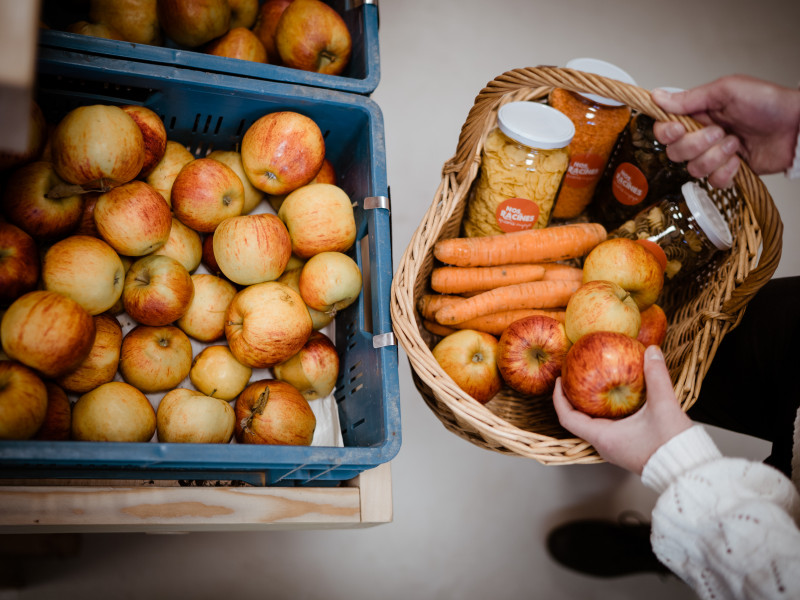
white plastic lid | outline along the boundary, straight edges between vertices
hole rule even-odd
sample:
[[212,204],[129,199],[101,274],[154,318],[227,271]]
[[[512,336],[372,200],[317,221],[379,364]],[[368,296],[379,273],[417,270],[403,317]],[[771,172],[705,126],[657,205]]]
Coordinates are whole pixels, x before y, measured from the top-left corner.
[[559,111],[547,105],[536,102],[524,101],[510,102],[498,110],[498,126],[503,133],[518,142],[530,147],[542,149],[552,149],[566,147],[571,142],[575,132],[574,124],[568,117]]
[[[572,69],[594,74],[613,79],[626,83],[636,85],[635,81],[627,72],[613,64],[598,59],[590,58],[576,58],[566,62],[566,67]],[[577,92],[582,96],[595,102],[609,106],[621,106],[625,104],[616,100],[589,93]]]
[[694,182],[687,182],[680,188],[689,209],[692,213],[701,229],[712,244],[719,250],[728,250],[732,245],[732,236],[726,221],[704,188]]

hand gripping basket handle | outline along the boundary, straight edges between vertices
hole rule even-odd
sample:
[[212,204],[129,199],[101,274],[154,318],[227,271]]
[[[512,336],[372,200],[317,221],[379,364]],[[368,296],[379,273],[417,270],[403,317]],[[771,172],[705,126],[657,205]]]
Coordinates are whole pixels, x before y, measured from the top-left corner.
[[[471,162],[480,160],[478,148],[488,116],[496,109],[505,95],[525,89],[544,89],[557,87],[576,92],[586,92],[617,100],[657,120],[672,120],[680,122],[691,132],[703,127],[691,117],[666,113],[653,102],[649,92],[639,87],[597,75],[571,69],[545,66],[508,70],[490,82],[477,96],[460,133],[456,154],[445,167],[445,171],[455,172],[457,181],[461,183],[468,173]],[[763,245],[759,263],[732,292],[721,308],[725,313],[732,314],[741,310],[776,271],[781,255],[783,224],[770,195],[760,178],[743,162],[735,178],[735,183],[745,201],[750,207],[762,233]]]

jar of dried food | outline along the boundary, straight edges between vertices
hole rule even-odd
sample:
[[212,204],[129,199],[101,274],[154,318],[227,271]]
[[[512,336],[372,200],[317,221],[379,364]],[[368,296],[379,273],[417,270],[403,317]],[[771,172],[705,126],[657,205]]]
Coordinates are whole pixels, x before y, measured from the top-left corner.
[[683,183],[678,193],[670,194],[640,212],[611,233],[608,237],[625,237],[633,239],[645,239],[655,243],[663,250],[666,260],[665,276],[667,282],[678,280],[704,267],[717,252],[731,249],[732,236],[726,220],[704,188],[695,182]]
[[591,207],[592,219],[602,223],[609,229],[615,228],[634,216],[644,207],[652,203],[653,199],[662,198],[668,194],[679,192],[681,186],[692,179],[684,163],[674,163],[666,156],[666,148],[656,140],[653,131],[654,120],[647,115],[640,113],[634,115],[620,137],[603,175],[596,189]]
[[509,103],[499,108],[496,127],[487,136],[483,148],[479,178],[469,199],[463,224],[464,234],[469,237],[479,237],[547,226],[555,199],[569,161],[569,156],[566,148],[574,135],[574,127],[571,121],[558,111],[544,104],[536,102],[521,101]]
[[[631,112],[630,108],[615,100],[587,93],[576,93],[555,87],[549,95],[548,103],[568,116],[575,125],[576,133],[569,147],[570,163],[553,211],[553,218],[571,219],[580,215],[589,204],[620,134],[630,120]],[[566,67],[599,75],[635,85],[633,78],[620,68],[607,62],[588,58],[569,60]]]

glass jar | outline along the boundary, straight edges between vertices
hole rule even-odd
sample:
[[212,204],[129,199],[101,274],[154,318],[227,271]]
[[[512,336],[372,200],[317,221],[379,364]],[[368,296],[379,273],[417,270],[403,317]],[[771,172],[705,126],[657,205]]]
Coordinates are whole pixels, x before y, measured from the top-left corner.
[[571,121],[555,109],[538,102],[519,101],[509,103],[499,108],[496,127],[487,135],[482,152],[479,178],[469,199],[463,225],[464,235],[471,237],[487,236],[534,228],[543,228],[547,226],[555,199],[569,161],[567,147],[574,134],[574,127]]
[[648,240],[654,243],[663,251],[666,261],[665,282],[676,281],[704,267],[717,252],[730,249],[732,244],[732,234],[725,219],[704,188],[695,182],[688,182],[683,184],[677,193],[669,194],[640,212],[610,233],[608,237],[623,237]]
[[652,203],[652,199],[657,199],[679,191],[681,186],[692,179],[684,163],[674,163],[666,157],[666,148],[656,140],[653,131],[654,120],[647,115],[640,113],[634,115],[621,136],[595,192],[591,210],[593,220],[600,222],[609,229],[615,228],[634,216],[644,207]]
[[[555,87],[549,95],[548,103],[568,116],[574,123],[576,130],[575,135],[569,147],[570,163],[553,211],[553,218],[572,219],[580,215],[591,202],[597,185],[602,175],[619,136],[632,116],[630,108],[615,100],[587,93],[577,93]],[[566,67],[634,84],[633,78],[621,69],[607,62],[594,59],[585,58],[568,61]]]

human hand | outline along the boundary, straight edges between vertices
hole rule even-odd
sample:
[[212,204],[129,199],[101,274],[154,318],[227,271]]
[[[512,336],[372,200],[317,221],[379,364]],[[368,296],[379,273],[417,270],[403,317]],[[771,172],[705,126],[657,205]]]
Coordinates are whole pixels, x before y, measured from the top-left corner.
[[553,395],[554,404],[561,425],[575,435],[589,442],[606,461],[640,475],[644,466],[655,451],[674,436],[691,427],[693,423],[681,408],[674,393],[671,381],[661,350],[656,346],[649,346],[645,352],[644,371],[646,386],[646,402],[636,413],[622,419],[614,420],[592,417],[575,409],[563,393],[560,377],[557,381]]
[[675,162],[687,161],[688,172],[695,178],[708,177],[709,184],[716,187],[729,187],[739,166],[741,155],[756,174],[768,174],[782,172],[790,167],[794,157],[800,123],[800,92],[747,76],[733,75],[683,92],[671,93],[661,89],[652,90],[652,99],[665,111],[676,114],[690,115],[706,127],[694,132],[687,132],[682,124],[675,122],[657,122],[653,128],[656,139],[667,146],[667,156]]

